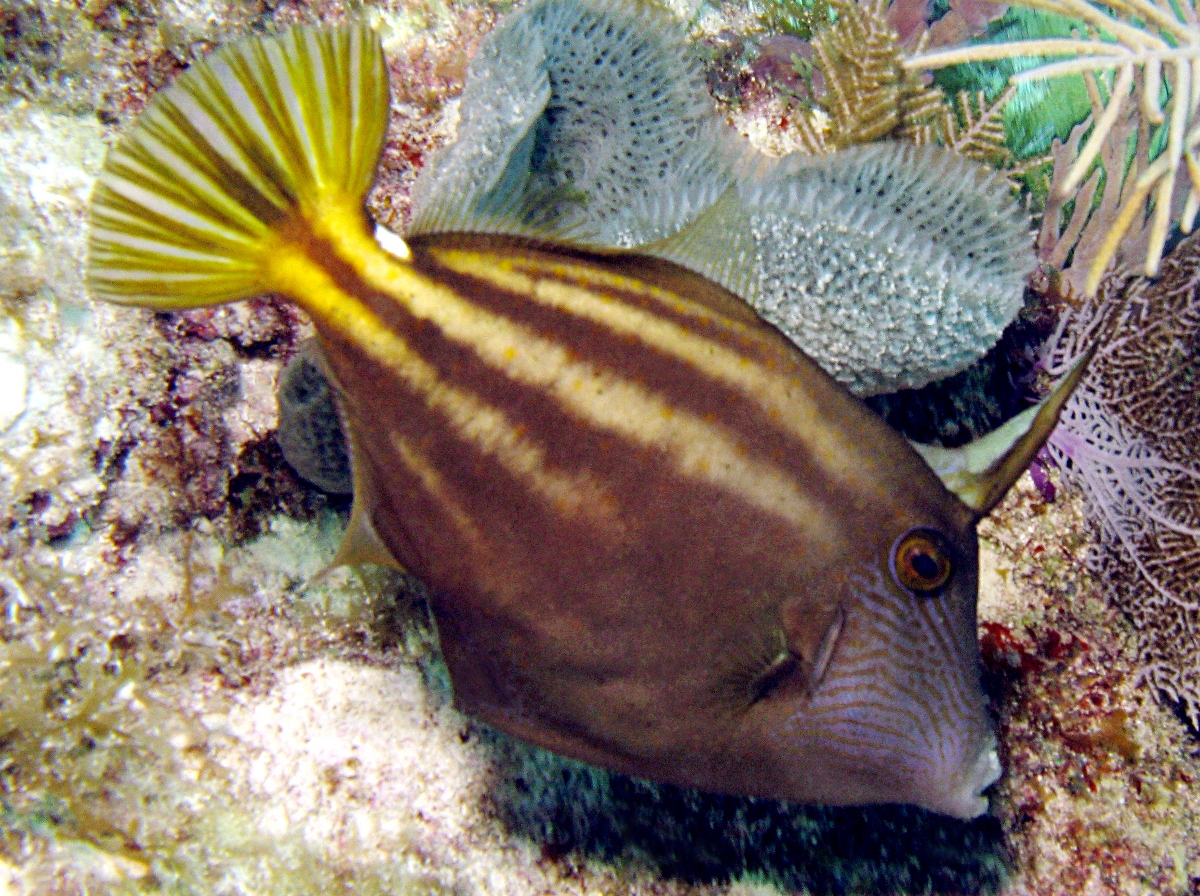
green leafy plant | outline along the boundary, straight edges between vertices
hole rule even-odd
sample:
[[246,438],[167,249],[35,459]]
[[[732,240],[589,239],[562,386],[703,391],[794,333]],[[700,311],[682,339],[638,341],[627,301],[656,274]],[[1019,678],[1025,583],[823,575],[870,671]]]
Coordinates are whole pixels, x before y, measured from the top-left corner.
[[832,4],[827,0],[752,0],[751,8],[766,31],[773,33],[789,34],[804,39],[811,39],[817,31],[831,23],[836,17]]

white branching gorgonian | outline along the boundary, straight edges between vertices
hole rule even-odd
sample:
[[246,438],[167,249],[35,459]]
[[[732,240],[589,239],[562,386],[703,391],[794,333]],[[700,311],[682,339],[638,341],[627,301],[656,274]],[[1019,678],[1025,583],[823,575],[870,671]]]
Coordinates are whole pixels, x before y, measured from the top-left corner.
[[1144,269],[1148,276],[1156,275],[1173,216],[1172,199],[1182,167],[1191,184],[1178,219],[1183,232],[1190,232],[1200,209],[1200,167],[1195,154],[1200,142],[1200,125],[1195,120],[1200,101],[1200,20],[1191,0],[1100,0],[1019,0],[1021,5],[1065,16],[1083,23],[1089,34],[1084,37],[1039,39],[958,47],[914,56],[902,63],[909,70],[936,69],[963,63],[1029,57],[1070,56],[1015,74],[1012,83],[1077,74],[1082,75],[1098,112],[1091,133],[1059,188],[1061,197],[1067,197],[1084,180],[1127,105],[1137,96],[1143,120],[1152,127],[1166,126],[1166,144],[1156,157],[1143,166],[1136,161],[1125,175],[1133,181],[1088,272],[1086,293],[1093,296],[1121,241],[1150,203],[1152,219]]

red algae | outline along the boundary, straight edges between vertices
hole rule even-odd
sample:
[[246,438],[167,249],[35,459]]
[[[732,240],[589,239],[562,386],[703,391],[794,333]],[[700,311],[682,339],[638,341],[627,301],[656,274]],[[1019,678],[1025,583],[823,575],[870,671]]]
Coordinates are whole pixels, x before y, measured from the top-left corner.
[[1186,727],[1141,686],[1137,673],[1136,632],[1125,617],[1111,605],[1084,562],[1093,547],[1079,494],[1059,489],[1057,501],[1047,505],[1033,481],[1025,477],[993,517],[980,528],[984,554],[981,593],[981,647],[999,729],[1004,774],[992,803],[1013,851],[1016,892],[1054,896],[1071,894],[1188,893],[1200,871],[1200,848],[1190,834],[1200,823],[1200,799],[1180,782],[1200,770],[1197,752]]

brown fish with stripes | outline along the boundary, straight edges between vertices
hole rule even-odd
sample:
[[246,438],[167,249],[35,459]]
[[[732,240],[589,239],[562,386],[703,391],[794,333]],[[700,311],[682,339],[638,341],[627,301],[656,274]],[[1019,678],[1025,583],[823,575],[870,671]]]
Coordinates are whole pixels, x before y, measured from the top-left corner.
[[341,559],[399,565],[427,582],[457,706],[519,737],[609,769],[706,790],[836,804],[907,802],[965,818],[982,813],[999,765],[979,683],[975,522],[1000,498],[1045,437],[1073,383],[971,452],[918,453],[733,294],[683,267],[653,258],[494,235],[452,234],[376,238],[364,209],[387,124],[388,90],[381,49],[371,30],[304,28],[223,48],[154,98],[137,125],[111,153],[92,197],[89,285],[99,299],[176,310],[275,291],[311,314],[351,441],[356,499]]

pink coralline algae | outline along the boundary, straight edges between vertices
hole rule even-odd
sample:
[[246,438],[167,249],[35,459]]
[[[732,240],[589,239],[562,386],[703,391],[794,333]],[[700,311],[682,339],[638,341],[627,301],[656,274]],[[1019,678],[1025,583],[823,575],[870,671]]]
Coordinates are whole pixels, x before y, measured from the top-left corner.
[[1101,546],[1094,559],[1117,601],[1139,630],[1143,681],[1179,706],[1194,727],[1200,727],[1200,400],[1200,238],[1186,239],[1165,261],[1161,280],[1108,278],[1095,298],[1066,313],[1045,348],[1043,362],[1051,376],[1061,376],[1085,348],[1097,342],[1101,346],[1086,377],[1064,410],[1060,424],[1047,446],[1050,455],[1085,493],[1100,528]]

